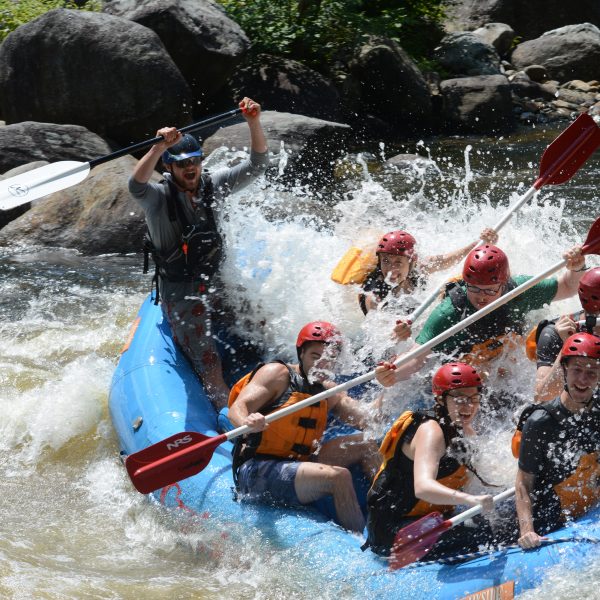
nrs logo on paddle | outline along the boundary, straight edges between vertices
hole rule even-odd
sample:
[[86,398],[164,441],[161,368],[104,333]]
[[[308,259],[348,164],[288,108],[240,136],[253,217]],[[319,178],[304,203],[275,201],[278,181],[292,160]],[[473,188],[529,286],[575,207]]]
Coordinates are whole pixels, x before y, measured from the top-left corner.
[[177,439],[167,444],[167,449],[169,450],[173,450],[179,448],[179,446],[189,443],[193,440],[191,435],[187,435],[185,436]]

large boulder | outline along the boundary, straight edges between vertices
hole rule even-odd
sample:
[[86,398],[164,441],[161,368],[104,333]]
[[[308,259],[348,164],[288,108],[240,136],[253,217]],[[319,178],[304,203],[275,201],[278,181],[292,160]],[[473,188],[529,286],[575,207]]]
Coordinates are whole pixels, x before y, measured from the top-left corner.
[[431,128],[432,110],[431,97],[427,82],[416,65],[401,47],[395,42],[385,38],[371,37],[357,49],[355,55],[348,65],[349,74],[343,85],[345,100],[349,113],[356,113],[359,120],[364,120],[371,117],[381,122],[391,136],[404,133],[413,133],[427,131]]
[[28,120],[81,125],[124,146],[154,135],[158,127],[164,124],[184,125],[190,121],[191,91],[155,33],[139,24],[106,14],[63,9],[55,9],[20,27],[10,34],[0,46],[0,99],[3,115],[8,124]]
[[544,66],[549,75],[553,79],[563,82],[575,79],[580,79],[586,81],[600,79],[600,29],[589,22],[577,25],[570,25],[546,32],[539,38],[521,43],[512,53],[511,62],[517,68],[522,69],[530,65],[537,64]]
[[446,80],[440,84],[440,90],[443,97],[444,109],[443,113],[445,128],[449,133],[487,133],[496,132],[500,133],[510,131],[515,124],[512,108],[511,93],[509,82],[503,75],[490,75]]
[[[140,252],[145,225],[144,213],[131,197],[127,188],[127,180],[137,162],[132,156],[126,156],[94,168],[86,180],[76,186],[58,192],[36,202],[30,210],[0,230],[0,245],[25,242],[56,247],[74,248],[85,254],[96,254],[120,252]],[[157,180],[161,177],[156,174],[153,180]]]
[[473,30],[493,22],[505,23],[511,26],[516,33],[521,39],[526,40],[538,37],[545,32],[565,25],[589,22],[600,27],[600,2],[596,0],[579,0],[571,2],[559,0],[455,0],[449,5],[448,18],[446,26],[449,31]]
[[249,94],[266,109],[274,111],[290,112],[327,120],[334,120],[338,119],[340,97],[334,85],[319,73],[296,61],[284,58],[263,54],[257,56],[252,62],[237,71],[231,78],[229,83],[234,100]]
[[105,140],[81,126],[27,121],[0,127],[0,174],[19,166],[36,161],[43,161],[52,162],[65,160],[86,162],[90,160],[110,153],[111,149]]
[[[267,111],[262,113],[261,120],[272,153],[279,153],[283,149],[288,155],[284,172],[280,179],[284,181],[292,181],[319,186],[329,182],[333,177],[335,161],[347,152],[351,129],[349,125],[312,118],[295,114]],[[249,133],[247,124],[242,123],[223,128],[204,141],[205,152],[210,152],[221,146],[240,149],[249,146]]]
[[152,30],[158,35],[175,63],[192,89],[195,101],[203,103],[221,89],[229,76],[242,60],[250,45],[248,38],[240,26],[229,18],[221,7],[211,0],[110,0],[105,3],[103,10],[108,13],[132,20]]
[[479,36],[472,33],[463,32],[450,34],[444,37],[434,52],[434,56],[446,70],[454,75],[463,76],[490,75],[500,74],[500,59],[495,47],[486,42]]

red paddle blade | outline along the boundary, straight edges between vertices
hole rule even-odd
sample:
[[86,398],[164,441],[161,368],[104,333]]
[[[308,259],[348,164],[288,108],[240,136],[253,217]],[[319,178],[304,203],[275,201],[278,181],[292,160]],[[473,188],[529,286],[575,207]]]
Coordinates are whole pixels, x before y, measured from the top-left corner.
[[451,524],[450,520],[444,520],[443,516],[438,512],[434,512],[410,524],[397,532],[391,551],[389,565],[389,569],[394,570],[402,568],[418,560],[427,554],[445,531],[450,528]]
[[196,432],[183,432],[174,435],[127,457],[125,461],[125,465],[132,482],[139,492],[146,494],[189,477],[203,470],[210,461],[216,447],[227,440],[227,436],[223,434],[212,438]]
[[582,114],[546,148],[541,160],[539,177],[533,186],[538,189],[547,184],[554,185],[563,183],[571,178],[581,166],[600,144],[600,129],[592,117],[588,113]]
[[600,255],[600,216],[592,225],[589,231],[585,241],[582,247],[582,252],[584,255],[593,254]]

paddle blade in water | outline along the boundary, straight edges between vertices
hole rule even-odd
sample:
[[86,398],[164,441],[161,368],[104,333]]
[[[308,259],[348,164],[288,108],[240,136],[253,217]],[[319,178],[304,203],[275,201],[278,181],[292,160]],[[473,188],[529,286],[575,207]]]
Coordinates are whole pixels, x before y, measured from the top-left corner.
[[548,146],[542,157],[540,165],[540,176],[533,186],[538,189],[547,184],[554,185],[563,183],[572,177],[586,160],[597,148],[600,144],[600,129],[591,116],[584,112]]
[[218,436],[211,437],[195,432],[181,432],[159,442],[127,457],[125,463],[129,476],[136,489],[140,492],[146,494],[189,477],[203,470],[210,461],[216,447],[227,440],[227,436],[223,434]]
[[582,251],[584,255],[595,254],[600,254],[600,216],[592,225],[589,231],[585,241],[582,247]]
[[90,164],[73,161],[62,161],[40,167],[0,181],[0,210],[8,210],[77,184],[86,178],[90,170]]
[[434,512],[412,523],[398,531],[395,537],[390,556],[389,569],[394,570],[402,568],[418,560],[427,554],[435,544],[443,533],[451,526],[450,521],[444,519],[442,515],[438,512]]

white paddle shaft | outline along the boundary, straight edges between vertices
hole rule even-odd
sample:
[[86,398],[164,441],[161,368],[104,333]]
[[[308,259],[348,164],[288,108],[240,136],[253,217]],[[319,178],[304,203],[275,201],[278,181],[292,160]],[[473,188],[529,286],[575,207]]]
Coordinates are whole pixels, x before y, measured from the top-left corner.
[[[450,528],[462,523],[472,517],[481,513],[483,509],[482,505],[479,504],[449,519],[450,523],[451,523]],[[515,494],[515,488],[513,487],[493,497],[494,506],[495,505],[511,497]]]

